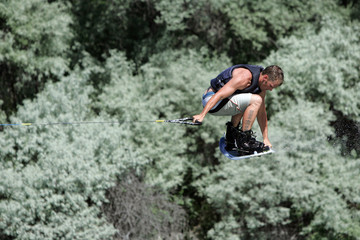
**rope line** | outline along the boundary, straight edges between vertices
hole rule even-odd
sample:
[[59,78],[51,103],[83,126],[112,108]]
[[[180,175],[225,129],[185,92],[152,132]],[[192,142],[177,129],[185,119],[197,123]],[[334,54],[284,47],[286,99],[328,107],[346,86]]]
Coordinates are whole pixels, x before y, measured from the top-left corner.
[[201,122],[197,122],[193,123],[192,118],[188,117],[188,118],[175,119],[171,120],[152,120],[154,121],[147,120],[141,121],[143,120],[129,121],[92,121],[72,122],[59,122],[39,123],[8,123],[0,124],[0,126],[26,126],[39,125],[43,126],[50,125],[72,125],[93,124],[112,124],[133,123],[139,122],[146,123],[152,123],[150,122],[157,123],[173,123],[191,125],[199,125],[203,124]]

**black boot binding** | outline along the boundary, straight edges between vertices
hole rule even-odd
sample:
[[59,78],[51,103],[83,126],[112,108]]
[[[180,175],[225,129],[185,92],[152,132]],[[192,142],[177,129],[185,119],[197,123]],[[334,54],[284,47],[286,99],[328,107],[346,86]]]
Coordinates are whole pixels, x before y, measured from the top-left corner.
[[243,136],[241,143],[242,144],[238,144],[238,152],[244,155],[249,155],[251,154],[264,152],[269,150],[271,149],[262,142],[256,140],[255,138],[252,130],[244,131],[240,130]]
[[225,138],[226,140],[226,145],[225,149],[228,151],[237,151],[236,139],[239,134],[238,131],[238,129],[234,127],[233,126],[231,122],[228,122],[226,123],[227,127]]
[[263,152],[268,151],[271,149],[263,143],[256,140],[256,138],[255,138],[252,130],[244,131],[243,131],[237,127],[233,127],[232,123],[228,121],[227,125],[227,129],[225,138],[226,140],[226,145],[225,149],[228,151],[236,151],[242,155],[250,155],[255,153],[255,152],[259,153]]

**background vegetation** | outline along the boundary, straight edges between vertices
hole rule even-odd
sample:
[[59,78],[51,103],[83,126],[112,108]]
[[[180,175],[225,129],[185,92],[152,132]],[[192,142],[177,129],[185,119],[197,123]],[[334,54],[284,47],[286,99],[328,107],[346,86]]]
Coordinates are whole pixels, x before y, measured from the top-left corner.
[[[215,0],[116,0],[112,1],[94,0],[0,0],[0,123],[37,122],[116,121],[120,124],[4,126],[0,130],[0,239],[181,239],[360,239],[360,90],[360,4],[354,0],[307,1],[267,0],[263,1]],[[201,95],[213,77],[226,67],[238,62],[264,65],[279,64],[285,72],[285,83],[267,96],[271,142],[277,152],[271,156],[241,161],[229,161],[218,152],[218,141],[225,130],[226,117],[207,117],[202,127],[186,127],[173,125],[136,122],[143,120],[168,119],[190,116],[201,112]]]

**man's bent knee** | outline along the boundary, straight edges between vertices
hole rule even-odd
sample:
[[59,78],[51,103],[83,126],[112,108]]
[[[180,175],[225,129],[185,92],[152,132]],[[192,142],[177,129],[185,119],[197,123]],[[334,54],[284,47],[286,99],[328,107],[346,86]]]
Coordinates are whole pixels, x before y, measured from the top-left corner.
[[263,99],[260,95],[256,94],[252,94],[250,102],[251,105],[261,105],[263,100]]

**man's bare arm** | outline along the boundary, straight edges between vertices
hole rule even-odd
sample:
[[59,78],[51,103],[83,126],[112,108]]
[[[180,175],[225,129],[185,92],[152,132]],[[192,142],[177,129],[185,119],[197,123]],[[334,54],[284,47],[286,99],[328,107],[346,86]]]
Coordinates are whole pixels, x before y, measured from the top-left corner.
[[263,100],[259,110],[258,113],[257,119],[263,135],[264,143],[269,146],[272,147],[270,142],[268,138],[268,130],[267,115],[266,111],[265,102],[266,91],[264,91],[260,93],[260,97],[261,96]]
[[246,69],[241,68],[239,69],[235,69],[233,72],[233,76],[231,80],[226,84],[217,92],[215,94],[208,102],[201,113],[198,115],[193,116],[193,122],[197,121],[202,122],[205,116],[216,104],[218,102],[222,100],[231,96],[236,90],[240,90],[244,89],[249,86],[250,86],[252,77],[252,75],[250,71]]

